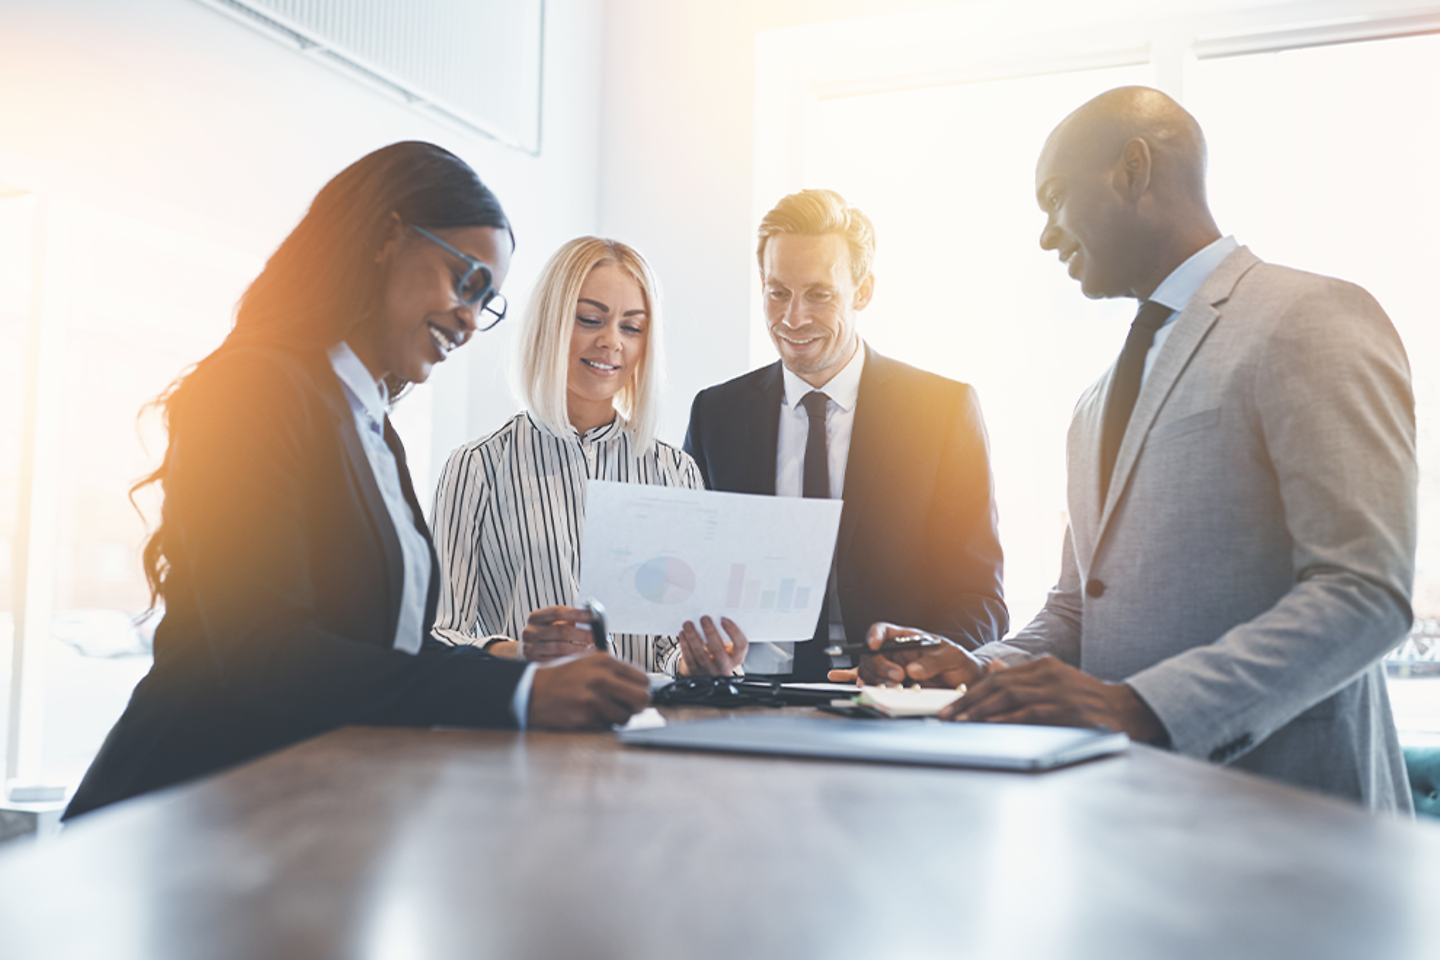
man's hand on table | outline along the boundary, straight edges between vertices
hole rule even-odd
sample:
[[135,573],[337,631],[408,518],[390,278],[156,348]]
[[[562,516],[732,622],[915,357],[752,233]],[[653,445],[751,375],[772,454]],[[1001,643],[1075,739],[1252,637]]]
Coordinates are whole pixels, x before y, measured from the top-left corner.
[[571,658],[540,664],[535,668],[529,700],[527,725],[532,728],[569,729],[606,726],[624,722],[650,703],[648,678],[644,672],[607,654],[593,652]]
[[[934,646],[862,655],[858,667],[845,670],[833,670],[828,674],[831,682],[858,682],[875,685],[919,682],[923,686],[956,688],[962,684],[970,684],[981,676],[986,668],[965,649],[944,637],[935,637],[942,642]],[[923,631],[878,621],[867,632],[866,643],[873,650],[878,650],[885,642],[912,637],[931,637]]]
[[1151,742],[1164,735],[1164,727],[1152,710],[1127,684],[1101,681],[1050,656],[1005,668],[997,664],[972,684],[963,696],[942,710],[940,716],[946,720],[1039,724],[1095,728],[1100,727],[1127,733],[1134,741]]
[[[954,688],[965,684],[968,692],[939,713],[944,720],[1041,724],[1110,729],[1126,733],[1137,742],[1154,742],[1165,734],[1164,726],[1148,705],[1127,684],[1104,682],[1048,656],[1010,667],[998,661],[982,662],[956,643],[942,637],[939,645],[863,656],[857,669],[830,671],[830,681],[878,684],[911,683]],[[866,643],[873,651],[887,641],[925,635],[922,631],[881,622],[871,626]]]

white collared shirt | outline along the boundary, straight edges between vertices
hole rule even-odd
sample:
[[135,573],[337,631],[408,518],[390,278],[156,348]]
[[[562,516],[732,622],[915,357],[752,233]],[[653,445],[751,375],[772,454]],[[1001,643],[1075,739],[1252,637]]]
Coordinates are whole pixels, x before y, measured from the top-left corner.
[[[431,554],[426,540],[417,527],[415,513],[403,495],[397,462],[383,436],[388,396],[383,382],[377,382],[348,344],[342,341],[327,352],[333,369],[341,382],[356,422],[357,429],[401,546],[404,568],[401,609],[393,648],[414,655],[421,649],[423,624],[431,573]],[[532,662],[523,673],[512,696],[511,709],[521,730],[526,728],[529,698],[536,666]]]
[[[842,369],[821,387],[813,387],[782,364],[784,388],[780,412],[776,468],[776,492],[778,496],[803,497],[804,456],[809,434],[809,415],[800,402],[811,390],[821,389],[828,397],[826,408],[827,456],[831,499],[842,499],[857,400],[864,363],[865,345],[858,341],[855,353]],[[771,674],[792,673],[794,642],[752,644],[745,662],[747,672]],[[844,634],[838,599],[831,593],[829,614],[831,638],[843,642]]]
[[842,369],[821,387],[813,387],[783,365],[784,393],[781,404],[777,450],[776,491],[777,496],[801,497],[803,493],[804,456],[809,434],[809,417],[801,402],[808,393],[818,389],[827,394],[826,417],[828,468],[831,499],[842,499],[847,461],[865,353],[864,343],[857,343],[855,354]]
[[1223,260],[1238,248],[1239,244],[1232,235],[1218,239],[1195,253],[1175,269],[1156,289],[1149,300],[1170,308],[1174,312],[1156,332],[1150,349],[1146,356],[1142,379],[1142,385],[1181,311],[1185,308],[1198,290]]
[[412,654],[419,652],[422,641],[422,629],[431,573],[430,551],[424,535],[417,529],[415,514],[403,494],[397,462],[384,437],[384,427],[388,397],[383,382],[377,382],[348,344],[342,341],[327,352],[330,362],[345,391],[365,451],[400,544],[404,570],[401,604],[393,648]]

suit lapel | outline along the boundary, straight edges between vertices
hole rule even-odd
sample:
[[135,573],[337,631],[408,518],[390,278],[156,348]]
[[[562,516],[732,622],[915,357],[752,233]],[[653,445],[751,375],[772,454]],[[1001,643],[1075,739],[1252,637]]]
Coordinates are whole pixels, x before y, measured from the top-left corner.
[[[1149,431],[1168,397],[1220,315],[1216,307],[1227,300],[1241,276],[1259,260],[1242,246],[1230,254],[1207,279],[1174,322],[1174,328],[1167,338],[1142,386],[1119,450],[1107,497],[1102,510],[1096,539],[1098,543],[1116,509]],[[1096,497],[1099,489],[1098,458],[1093,470]],[[1102,424],[1097,422],[1093,445],[1097,450]],[[1098,407],[1103,419],[1103,401]]]
[[737,467],[741,473],[739,489],[767,495],[775,495],[779,420],[784,389],[780,362],[766,369],[760,380],[759,387],[742,401],[746,406],[740,422],[748,425],[751,435],[741,438],[743,447],[736,459]]
[[1103,378],[1091,386],[1078,404],[1068,443],[1069,486],[1080,494],[1069,504],[1072,536],[1081,570],[1089,570],[1093,556],[1093,547],[1097,541],[1103,504],[1100,498],[1100,455],[1105,405],[1115,373],[1114,364]]
[[856,404],[843,488],[843,507],[838,539],[837,554],[844,555],[873,483],[876,473],[884,459],[883,450],[890,426],[898,411],[891,394],[883,388],[893,373],[892,361],[871,349],[867,344],[861,344],[866,352]]
[[435,552],[433,540],[415,491],[403,445],[387,415],[384,425],[384,438],[396,461],[398,474],[404,496],[413,513],[416,528],[425,540],[430,560],[431,574],[429,580],[423,625],[426,633],[433,624],[438,604],[439,576],[438,558]]
[[363,508],[378,539],[382,545],[386,571],[388,608],[390,612],[388,636],[392,637],[398,624],[403,586],[404,566],[400,543],[356,426],[354,414],[344,393],[344,387],[326,364],[326,372],[330,374],[327,386],[323,393],[341,439],[347,465],[356,488],[360,491]]

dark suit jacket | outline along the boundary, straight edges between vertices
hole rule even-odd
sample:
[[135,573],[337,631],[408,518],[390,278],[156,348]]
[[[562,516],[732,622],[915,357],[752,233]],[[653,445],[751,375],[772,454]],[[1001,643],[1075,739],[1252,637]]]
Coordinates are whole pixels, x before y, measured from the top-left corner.
[[[324,354],[303,359],[274,350],[242,347],[208,358],[183,385],[170,419],[171,449],[165,481],[165,545],[171,568],[164,588],[165,615],[155,634],[155,661],[93,763],[65,815],[69,817],[118,800],[199,776],[347,724],[513,726],[509,702],[525,665],[428,640],[440,580],[434,554],[422,649],[416,656],[393,649],[403,582],[402,552],[341,386]],[[386,438],[395,453],[405,495],[429,541],[398,438],[386,423]]]
[[[867,346],[844,482],[844,503],[837,542],[836,579],[847,641],[860,644],[872,622],[884,620],[922,628],[973,648],[1005,634],[1009,620],[1002,593],[1002,555],[998,540],[986,434],[973,388],[885,357]],[[784,388],[780,362],[700,392],[694,400],[685,446],[712,490],[774,495],[780,411]]]

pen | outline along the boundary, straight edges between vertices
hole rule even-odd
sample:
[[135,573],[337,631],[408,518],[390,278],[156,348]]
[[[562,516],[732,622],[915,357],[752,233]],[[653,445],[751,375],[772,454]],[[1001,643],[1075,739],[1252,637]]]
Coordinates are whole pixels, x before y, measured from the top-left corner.
[[828,646],[824,651],[829,656],[856,656],[901,651],[914,648],[939,646],[943,641],[939,638],[931,636],[915,636],[915,637],[895,639],[884,642],[878,649],[873,649],[867,644],[849,644]]
[[590,616],[590,628],[595,649],[603,653],[608,652],[608,637],[606,628],[604,607],[599,601],[592,598],[586,601],[582,607]]

